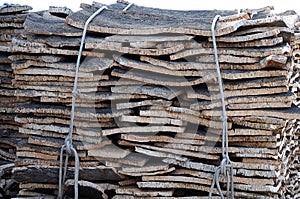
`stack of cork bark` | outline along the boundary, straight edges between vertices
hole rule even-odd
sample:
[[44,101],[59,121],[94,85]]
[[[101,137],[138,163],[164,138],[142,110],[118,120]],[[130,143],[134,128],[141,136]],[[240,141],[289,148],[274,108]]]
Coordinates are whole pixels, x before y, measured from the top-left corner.
[[18,5],[10,6],[6,5],[1,6],[0,13],[0,180],[0,198],[16,194],[19,190],[14,188],[16,182],[11,177],[11,171],[14,165],[13,163],[16,158],[16,149],[18,145],[22,140],[27,141],[28,136],[21,133],[19,133],[19,123],[14,121],[14,117],[16,116],[16,108],[20,105],[31,101],[27,97],[21,98],[15,97],[14,93],[16,88],[13,83],[14,79],[14,76],[9,57],[11,54],[11,43],[12,39],[19,36],[24,33],[23,24],[28,14],[28,11],[32,9],[30,6],[24,6]]
[[[298,21],[295,25],[295,28],[294,33],[291,39],[291,45],[293,50],[292,57],[291,62],[292,60],[292,69],[290,72],[290,90],[294,93],[296,97],[293,103],[294,103],[295,106],[300,107],[300,85],[299,74],[300,70],[299,63],[299,52],[300,36],[299,29],[300,25],[299,20]],[[293,178],[294,184],[299,186],[300,166],[300,164],[299,159],[294,159],[295,162],[292,167],[293,173],[289,178]],[[288,188],[287,187],[287,191],[292,193],[290,198],[296,198],[300,197],[300,191],[298,187],[296,186],[292,186]],[[299,126],[300,122],[298,117],[294,122],[293,128],[295,129],[297,138],[298,138],[298,144],[299,142],[300,130]],[[297,152],[297,156],[299,157],[300,153],[299,149]]]
[[[217,45],[228,118],[229,154],[234,170],[235,198],[293,198],[298,196],[299,182],[298,176],[299,166],[298,142],[300,109],[296,106],[295,83],[300,70],[295,70],[297,38],[293,28],[299,17],[291,13],[269,16],[270,7],[258,10],[246,10],[240,13],[233,11],[174,11],[149,8],[133,5],[126,11],[122,11],[127,5],[124,1],[109,6],[90,23],[82,54],[76,99],[73,143],[80,157],[80,198],[185,198],[207,198],[214,174],[222,159],[222,135],[221,104],[210,28],[215,15],[221,15],[216,27]],[[58,186],[59,149],[68,133],[76,62],[85,21],[103,4],[95,3],[91,5],[83,4],[80,11],[73,13],[65,8],[52,8],[47,11],[28,14],[24,24],[25,33],[12,39],[10,60],[13,71],[14,99],[28,99],[14,110],[19,115],[13,116],[18,135],[22,135],[23,141],[16,143],[16,155],[12,178],[20,183],[19,197],[39,196],[56,197]],[[73,189],[74,160],[71,158],[65,194],[72,197]],[[221,175],[219,179],[222,190],[226,193],[226,178]],[[220,194],[214,187],[213,196],[218,199]]]

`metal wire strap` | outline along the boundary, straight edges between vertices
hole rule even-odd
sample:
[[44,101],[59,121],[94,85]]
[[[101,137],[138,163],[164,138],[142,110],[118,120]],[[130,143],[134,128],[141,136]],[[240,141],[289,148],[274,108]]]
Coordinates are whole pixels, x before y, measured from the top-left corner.
[[135,4],[133,3],[128,4],[122,11],[125,12],[131,7]]
[[219,179],[219,175],[222,174],[226,177],[227,177],[227,198],[234,198],[233,175],[233,169],[228,153],[228,128],[227,117],[225,99],[221,74],[218,56],[217,45],[216,43],[215,30],[217,22],[221,16],[217,15],[214,19],[211,26],[212,37],[214,50],[214,54],[217,73],[218,79],[219,90],[221,98],[222,110],[222,114],[221,119],[223,123],[222,130],[222,160],[220,166],[218,166],[215,172],[209,194],[209,198],[213,197],[212,196],[213,191],[215,184],[217,187],[217,189],[222,199],[224,198],[224,197],[220,184]]
[[[78,199],[78,190],[79,168],[79,159],[78,154],[72,143],[72,138],[74,126],[75,109],[76,103],[76,97],[78,93],[77,86],[78,88],[78,83],[79,69],[82,53],[85,41],[87,29],[90,22],[100,13],[105,9],[107,9],[107,6],[103,6],[91,15],[85,23],[85,24],[82,35],[81,43],[77,59],[76,65],[75,76],[74,85],[72,93],[72,104],[70,121],[69,132],[66,138],[65,137],[65,141],[64,145],[62,145],[60,153],[60,157],[59,178],[59,188],[58,199],[62,199],[63,197],[63,184],[65,181],[67,173],[69,156],[73,154],[75,158],[74,189],[74,199]],[[65,151],[66,153],[65,161],[63,161],[63,157]],[[64,173],[63,170],[63,163],[64,165]]]

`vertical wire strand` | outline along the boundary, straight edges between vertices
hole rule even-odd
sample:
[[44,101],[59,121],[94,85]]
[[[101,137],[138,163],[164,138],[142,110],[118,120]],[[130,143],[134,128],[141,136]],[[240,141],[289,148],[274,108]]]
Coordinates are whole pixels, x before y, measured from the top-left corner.
[[[78,191],[79,169],[79,158],[78,154],[76,150],[73,146],[72,144],[72,140],[74,125],[75,110],[76,104],[76,97],[78,93],[78,84],[79,70],[81,59],[82,53],[84,46],[86,35],[87,29],[90,22],[100,13],[105,9],[107,9],[107,6],[103,6],[91,15],[85,23],[83,31],[82,36],[81,42],[79,50],[76,64],[75,73],[74,84],[72,92],[72,103],[70,121],[69,131],[64,144],[61,149],[60,159],[59,176],[59,190],[58,199],[62,199],[63,195],[63,184],[65,180],[67,174],[68,162],[69,154],[73,154],[75,159],[74,183],[74,199],[78,199]],[[63,164],[63,156],[65,150],[67,153],[65,161],[64,172],[63,174],[63,168],[62,170]]]
[[221,165],[216,169],[211,187],[209,194],[209,198],[213,197],[212,196],[213,188],[216,185],[222,199],[224,197],[223,193],[220,187],[219,176],[220,172],[221,173],[227,178],[227,186],[226,197],[229,198],[231,194],[232,199],[234,198],[234,191],[233,172],[233,168],[229,157],[228,148],[229,147],[228,142],[228,125],[226,109],[225,97],[224,92],[222,79],[220,67],[219,62],[216,40],[215,31],[217,22],[221,16],[220,15],[216,15],[213,20],[211,27],[213,45],[215,62],[216,66],[220,96],[221,96],[222,114],[221,119],[223,124],[222,127],[222,158]]

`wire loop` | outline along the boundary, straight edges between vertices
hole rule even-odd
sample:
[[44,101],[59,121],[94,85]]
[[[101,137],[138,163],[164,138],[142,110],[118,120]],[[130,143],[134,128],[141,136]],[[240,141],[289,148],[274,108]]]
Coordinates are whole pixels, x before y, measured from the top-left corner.
[[[84,46],[86,35],[87,29],[90,22],[100,13],[105,9],[107,9],[107,6],[103,6],[91,15],[85,23],[82,35],[82,37],[79,51],[76,64],[75,75],[74,85],[72,93],[72,104],[70,121],[69,132],[66,138],[65,137],[65,141],[64,145],[62,145],[60,153],[60,157],[59,178],[59,188],[58,199],[62,199],[63,197],[63,183],[64,183],[67,176],[68,165],[69,155],[73,155],[75,159],[74,184],[74,199],[78,199],[78,190],[79,168],[79,157],[77,152],[72,143],[72,139],[74,127],[75,108],[76,104],[76,97],[78,93],[77,86],[78,88],[78,83],[79,69],[82,53]],[[65,160],[63,160],[64,152],[66,152],[66,155]]]
[[234,198],[234,194],[233,169],[229,156],[228,151],[228,128],[226,108],[225,97],[224,93],[220,67],[219,63],[215,32],[217,22],[221,16],[217,14],[213,20],[211,27],[212,36],[214,51],[214,56],[215,60],[218,79],[219,90],[221,98],[222,111],[222,115],[220,118],[223,123],[222,130],[222,160],[220,166],[218,166],[215,172],[209,194],[209,198],[212,198],[213,188],[214,190],[215,184],[220,195],[221,199],[225,199],[220,185],[219,175],[221,174],[226,177],[227,177],[227,194],[226,192],[227,197],[232,199]]

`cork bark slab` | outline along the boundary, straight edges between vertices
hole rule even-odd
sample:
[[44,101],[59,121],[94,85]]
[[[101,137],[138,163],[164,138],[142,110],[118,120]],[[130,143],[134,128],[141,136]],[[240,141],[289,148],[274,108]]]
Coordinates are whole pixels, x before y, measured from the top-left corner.
[[156,42],[175,41],[186,41],[190,40],[194,38],[193,36],[183,35],[178,35],[173,36],[169,35],[159,36],[156,35],[152,36],[147,36],[139,35],[141,36],[135,35],[137,36],[125,35],[114,35],[112,36],[106,37],[105,40],[115,42],[123,43],[140,42],[140,41],[147,42]]
[[131,102],[117,103],[116,105],[116,109],[126,109],[139,107],[148,106],[160,105],[165,106],[169,106],[173,103],[171,101],[167,101],[163,100],[159,99],[161,100],[143,100],[136,102]]
[[182,93],[182,91],[178,90],[178,91],[171,89],[163,87],[153,86],[118,86],[111,88],[111,92],[114,93],[119,93],[138,94],[145,95],[162,98],[169,100],[170,100],[176,97]]
[[134,48],[116,45],[110,44],[112,43],[100,42],[97,43],[93,42],[86,42],[85,44],[85,48],[88,49],[106,50],[115,51],[126,54],[148,55],[151,56],[159,56],[172,54],[180,51],[184,49],[184,45],[180,44],[175,46],[163,48],[164,49],[150,48],[145,49],[139,48]]
[[184,132],[184,128],[179,127],[167,126],[150,126],[148,127],[127,127],[111,129],[107,130],[103,130],[102,133],[105,136],[114,134],[127,133],[152,133],[165,132],[169,132],[180,133]]
[[[155,48],[153,47],[160,48],[164,48],[168,46],[170,47],[175,45],[182,44],[185,46],[185,49],[209,48],[213,48],[212,42],[204,42],[198,43],[192,40],[190,41],[182,41],[162,42],[158,43],[152,42],[132,42],[131,41],[130,46],[137,48]],[[242,49],[246,48],[263,47],[272,47],[283,43],[284,39],[281,35],[278,36],[274,38],[267,38],[244,42],[236,43],[218,42],[217,44],[219,48],[238,48]]]
[[1,9],[0,12],[1,14],[5,14],[18,13],[25,12],[33,9],[31,8],[33,7],[26,5],[21,5],[17,4],[15,5],[11,5],[7,7]]
[[141,83],[148,84],[157,84],[167,86],[182,87],[195,85],[199,84],[204,83],[204,79],[200,78],[187,78],[179,77],[175,78],[171,76],[167,75],[161,75],[163,74],[158,75],[157,73],[152,73],[148,72],[146,73],[142,71],[137,70],[127,71],[119,69],[114,69],[112,73],[113,76],[132,80],[136,81],[140,81]]
[[[290,12],[279,15],[270,15],[270,7],[243,11],[237,15],[235,11],[174,11],[149,8],[133,5],[125,12],[121,11],[129,4],[121,1],[111,5],[92,21],[88,28],[78,82],[79,91],[76,100],[73,143],[80,157],[80,197],[94,193],[97,197],[132,198],[207,198],[214,173],[222,161],[222,126],[219,89],[210,28],[216,14],[222,15],[217,24],[216,31],[218,52],[228,118],[228,152],[233,165],[235,198],[296,198],[297,191],[298,149],[298,124],[299,110],[296,106],[299,74],[299,35],[295,34],[297,16]],[[6,161],[16,163],[11,178],[21,182],[20,196],[37,196],[44,193],[55,195],[58,181],[59,151],[69,131],[70,115],[75,64],[84,23],[88,17],[104,4],[98,3],[80,5],[83,10],[73,13],[65,8],[54,8],[36,13],[21,12],[1,14],[0,19],[2,23],[0,33],[0,80],[1,84],[0,95],[0,164]],[[66,195],[72,198],[74,181],[68,180]],[[74,160],[70,157],[68,179],[72,179]],[[226,185],[226,178],[220,174],[221,186]],[[213,198],[219,198],[218,190],[214,188]]]
[[124,194],[124,198],[125,197],[131,197],[129,196],[125,196],[125,195],[129,195],[141,197],[159,197],[157,196],[165,197],[172,196],[174,192],[173,190],[159,191],[143,190],[135,188],[118,188],[117,190],[116,188],[116,193],[119,194]]
[[[29,182],[38,183],[57,183],[58,177],[58,172],[59,168],[55,166],[40,166],[36,165],[38,166],[18,167],[14,168],[13,173],[14,178],[19,180],[19,182],[24,182],[31,183]],[[98,169],[100,171],[97,175],[93,174],[93,170],[91,168],[87,167],[82,168],[81,173],[81,179],[84,180],[94,180],[98,178],[99,179],[106,179],[110,181],[116,181],[120,180],[120,177],[112,171],[112,169],[104,166],[100,166],[98,167],[94,167],[94,169]],[[68,172],[68,178],[72,178],[73,172]],[[40,176],[45,176],[45,178],[40,178]],[[30,176],[27,174],[31,174]]]
[[124,122],[139,123],[156,124],[169,124],[178,126],[182,126],[183,124],[184,123],[180,120],[167,118],[162,118],[148,117],[130,116],[121,116],[120,121]]
[[179,156],[179,159],[184,159],[188,157],[191,157],[217,161],[219,160],[219,156],[217,155],[213,155],[204,153],[189,151],[177,149],[170,148],[164,147],[151,146],[147,145],[130,143],[125,141],[121,141],[120,143],[126,145],[131,145],[135,146],[135,150],[138,152],[145,154],[147,154],[146,152],[157,154],[154,156],[159,157],[168,157],[174,155],[176,155],[173,157]]
[[[126,15],[120,12],[108,9],[103,11],[100,15],[96,17],[90,25],[88,29],[90,31],[114,34],[143,35],[165,33],[175,33],[190,34],[208,36],[210,35],[210,26],[215,13],[215,11],[209,12],[211,11],[195,12],[192,11],[186,12],[177,11],[171,15],[171,11],[167,10],[151,9],[143,8],[141,7],[142,12],[137,13],[133,12],[128,12]],[[226,17],[221,20],[217,28],[216,35],[222,35],[227,34],[234,31],[245,23],[240,18],[247,18],[247,14],[242,17],[241,16],[235,21],[226,21]],[[94,11],[89,9],[85,9],[72,14],[67,17],[66,22],[71,25],[82,29],[86,20]],[[177,14],[183,16],[187,13],[188,17],[176,17]],[[199,15],[197,17],[191,18],[197,14]],[[197,24],[202,24],[202,26],[198,26]]]
[[37,34],[46,35],[51,35],[72,36],[81,36],[83,32],[79,29],[73,27],[66,24],[65,19],[49,15],[47,16],[48,15],[41,16],[35,13],[30,13],[26,19],[25,23],[24,24],[24,29],[29,32]]
[[28,34],[27,39],[29,41],[43,43],[48,45],[52,47],[60,48],[65,47],[80,47],[81,37],[67,37],[59,35],[55,35],[47,36],[49,35],[44,35]]
[[[49,47],[44,44],[36,42],[35,43],[22,40],[21,40],[14,38],[12,41],[12,47],[8,47],[11,48],[6,50],[8,50],[16,52],[20,52],[38,54],[58,55],[64,55],[77,56],[78,54],[78,50],[73,50],[63,49],[53,48]],[[101,53],[87,51],[83,51],[82,54],[84,56],[90,56],[99,57],[101,58],[105,55]]]
[[130,134],[122,134],[121,137],[123,139],[126,141],[136,142],[141,143],[148,143],[146,142],[152,143],[150,142],[156,143],[154,142],[160,143],[158,142],[166,143],[182,144],[191,144],[201,146],[206,142],[202,141],[206,138],[204,138],[201,140],[182,138],[174,138],[167,136],[157,136],[159,135],[146,136]]
[[272,30],[260,33],[250,34],[243,36],[227,36],[216,38],[217,42],[230,42],[228,43],[242,42],[251,41],[260,39],[265,38],[277,36],[280,32],[281,31],[277,29],[273,29],[275,30]]
[[[283,37],[278,37],[280,36],[274,38],[270,38],[262,39],[251,41],[242,42],[238,43],[234,43],[218,42],[218,46],[221,47],[226,47],[241,48],[258,47],[264,47],[275,46],[283,43]],[[211,47],[213,46],[209,43],[208,46]]]
[[[141,61],[145,61],[155,66],[158,66],[166,68],[173,71],[179,70],[178,71],[196,70],[200,71],[205,70],[216,70],[216,68],[215,63],[207,63],[195,62],[191,60],[185,61],[168,61],[157,59],[156,59],[152,57],[141,56]],[[245,64],[241,65],[225,63],[220,63],[220,68],[226,70],[224,69],[231,70],[258,70],[264,68],[259,63],[255,64]]]
[[197,77],[206,75],[214,71],[206,70],[197,70],[196,72],[196,67],[194,71],[181,71],[169,70],[165,68],[159,67],[154,65],[141,62],[136,62],[138,61],[128,59],[124,57],[122,57],[114,56],[115,61],[124,66],[136,69],[152,72],[169,75],[176,76],[195,76]]
[[[27,14],[22,14],[12,15],[14,14],[10,15],[6,15],[0,16],[0,22],[3,23],[24,23],[25,20],[28,14],[26,13]],[[2,11],[1,9],[0,13]]]
[[73,13],[72,10],[66,7],[53,6],[49,6],[49,13],[60,16],[66,16],[72,13]]
[[[282,47],[264,48],[257,49],[249,48],[244,48],[243,50],[236,48],[218,48],[218,54],[221,55],[234,55],[239,56],[260,57],[266,57],[272,55],[279,55],[292,52],[291,51],[291,49],[285,51],[285,48],[281,46]],[[214,51],[213,52],[213,48],[200,48],[196,49],[189,49],[175,54],[170,56],[171,60],[175,60],[185,58],[191,56],[202,54],[208,55],[212,55]]]
[[[292,93],[288,93],[288,94],[283,93],[283,94],[270,95],[260,96],[252,96],[254,97],[249,96],[241,97],[243,96],[228,98],[226,101],[226,106],[230,106],[236,104],[243,104],[247,107],[247,104],[256,103],[265,103],[263,104],[272,103],[281,103],[285,107],[286,102],[287,103],[291,103],[295,98],[295,97]],[[194,103],[189,106],[193,110],[200,110],[211,109],[221,107],[221,102],[219,101],[212,102],[208,101],[203,101],[195,103]],[[268,107],[272,108],[272,106],[265,106]]]
[[[287,120],[291,119],[291,120],[299,115],[299,112],[296,107],[292,107],[288,109],[269,110],[263,110],[265,109],[259,110],[246,110],[232,111],[228,111],[227,113],[229,117],[244,116],[268,116],[272,117],[272,116],[276,115],[277,118],[285,119]],[[220,115],[220,112],[215,110],[213,114],[211,111],[203,111],[202,114],[206,116]]]
[[[51,63],[56,63],[64,61],[65,57],[56,55],[36,55],[17,54],[13,55],[10,55],[9,58],[10,60],[15,61],[22,61],[26,60],[42,62]],[[14,64],[13,62],[12,64]]]

